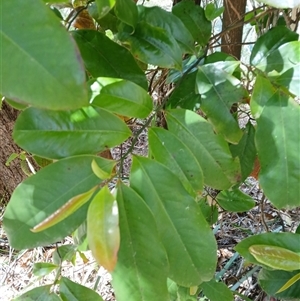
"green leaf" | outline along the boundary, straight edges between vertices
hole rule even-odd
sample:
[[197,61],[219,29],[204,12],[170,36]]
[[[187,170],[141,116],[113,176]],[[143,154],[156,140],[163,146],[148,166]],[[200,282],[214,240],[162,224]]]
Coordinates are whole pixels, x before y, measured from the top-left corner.
[[279,270],[272,270],[262,269],[259,274],[258,277],[259,284],[265,292],[269,295],[271,295],[282,300],[299,300],[300,292],[300,286],[298,282],[294,283],[292,286],[280,293],[277,293],[280,288],[288,282],[291,278],[296,276],[300,271],[296,271],[290,272]]
[[[88,72],[94,77],[105,77],[122,78],[134,82],[146,90],[148,85],[145,75],[138,65],[131,53],[125,48],[109,39],[106,35],[96,31],[90,30],[78,30],[71,33],[78,46]],[[115,58],[122,58],[121,60]]]
[[98,178],[102,180],[106,180],[110,178],[112,176],[112,172],[110,173],[107,172],[100,167],[95,160],[93,160],[91,166],[94,173]]
[[166,68],[170,68],[181,69],[182,65],[182,53],[180,48],[174,37],[169,34],[165,29],[153,26],[144,21],[140,21],[137,25],[133,34],[128,33],[125,30],[118,35],[119,39],[124,43],[129,45],[132,53],[137,59],[147,64],[150,64]]
[[91,89],[93,94],[92,101],[91,101],[93,105],[103,108],[111,112],[124,116],[140,118],[145,118],[152,112],[153,108],[153,103],[151,98],[146,91],[139,86],[132,82],[126,80],[104,77],[106,78],[97,78],[91,86]]
[[159,7],[151,7],[139,6],[139,18],[140,20],[149,24],[153,26],[165,29],[170,36],[173,36],[181,48],[182,53],[194,53],[194,42],[193,38],[191,34],[180,19],[173,14]]
[[12,107],[18,110],[23,110],[27,108],[29,106],[26,104],[20,103],[16,101],[15,101],[5,98],[5,102],[9,104]]
[[299,206],[300,195],[299,176],[300,165],[299,154],[300,147],[299,132],[300,108],[293,99],[278,91],[267,102],[262,112],[261,116],[257,120],[257,128],[255,141],[258,153],[259,160],[261,167],[259,179],[261,187],[268,198],[278,209],[286,207],[295,207]]
[[276,292],[277,294],[286,290],[289,288],[295,283],[300,280],[300,273],[297,274],[290,279]]
[[269,268],[268,266],[260,262],[250,253],[249,248],[254,245],[265,245],[283,248],[287,249],[295,253],[300,253],[300,246],[299,242],[300,236],[299,234],[291,233],[262,233],[264,234],[254,235],[245,239],[239,243],[237,245],[234,249],[238,252],[249,262],[256,264],[261,265],[267,268]]
[[243,136],[237,145],[230,144],[230,149],[233,156],[234,157],[238,156],[241,166],[242,176],[241,181],[244,181],[249,175],[253,169],[254,164],[257,153],[254,139],[255,137],[255,129],[253,125],[249,122],[248,123],[243,132]]
[[167,282],[168,289],[169,295],[169,301],[178,301],[177,297],[178,287],[176,283],[170,279],[168,277]]
[[178,109],[174,110],[166,111],[166,116],[169,130],[188,147],[197,159],[202,169],[204,176],[204,184],[211,187],[222,190],[227,189],[235,183],[240,181],[241,176],[240,171],[240,167],[238,158],[232,158],[228,145],[224,139],[218,135],[215,135],[212,127],[204,118],[193,112],[185,110]]
[[191,288],[189,288],[180,286],[179,285],[177,294],[178,296],[177,300],[180,301],[197,301],[197,296],[191,294]]
[[32,271],[35,276],[42,277],[49,274],[50,273],[54,270],[59,267],[58,265],[45,262],[36,262],[38,263],[34,263],[33,267],[33,271]]
[[208,282],[201,283],[201,287],[203,290],[204,295],[211,301],[221,301],[219,300],[226,301],[233,301],[234,299],[233,294],[229,288],[223,283],[222,282],[218,282],[217,283],[215,279],[213,279]]
[[52,285],[47,285],[43,286],[37,287],[29,291],[28,291],[15,299],[13,300],[16,301],[61,301],[61,299],[56,295],[52,293],[50,293],[50,288],[51,290]]
[[167,105],[171,108],[182,108],[192,110],[198,109],[200,106],[200,101],[201,97],[198,93],[197,95],[195,90],[196,82],[196,77],[197,73],[195,70],[194,72],[186,75],[179,83],[176,87],[168,100],[168,101]]
[[285,248],[269,245],[264,245],[258,244],[260,245],[253,245],[249,247],[249,251],[255,258],[258,262],[262,263],[266,266],[279,270],[292,271],[300,269],[300,255]]
[[295,8],[300,5],[300,0],[289,0],[285,1],[277,0],[264,0],[260,1],[268,5],[278,8]]
[[121,243],[116,267],[112,274],[114,290],[118,301],[151,301],[155,300],[160,301],[164,301],[168,300],[167,282],[168,264],[165,250],[160,240],[155,219],[145,202],[134,190],[120,183],[117,186],[117,198],[120,218],[119,221],[120,225]]
[[63,277],[59,280],[60,285],[59,289],[60,295],[63,301],[79,301],[83,300],[88,301],[103,301],[103,300],[99,294],[98,294],[93,290],[74,282],[65,277]]
[[63,159],[47,166],[39,171],[34,175],[30,177],[20,184],[15,190],[6,209],[3,219],[3,223],[5,231],[13,248],[20,249],[33,248],[37,246],[48,245],[61,240],[72,232],[83,223],[86,217],[88,203],[86,204],[69,217],[58,224],[46,230],[39,233],[34,233],[29,230],[32,228],[65,204],[69,200],[73,197],[87,191],[101,182],[94,174],[91,168],[92,161],[95,160],[100,167],[108,172],[112,169],[111,161],[95,156],[87,155]]
[[206,45],[209,39],[211,34],[212,28],[211,22],[206,19],[204,9],[198,5],[197,5],[192,1],[181,1],[172,8],[172,13],[178,17],[183,23],[193,36],[194,40],[198,42],[202,46]]
[[150,154],[155,160],[161,163],[167,167],[178,177],[185,188],[192,194],[196,195],[201,193],[203,189],[203,175],[202,170],[197,160],[194,155],[185,144],[180,141],[175,135],[168,131],[161,128],[150,128],[148,134],[149,146]]
[[250,58],[250,62],[253,66],[257,66],[263,61],[265,61],[269,54],[278,49],[282,45],[288,42],[294,41],[298,39],[298,34],[292,31],[285,26],[277,26],[267,31],[263,36],[259,37],[252,50]]
[[267,73],[269,78],[277,84],[285,87],[289,89],[294,95],[300,96],[299,82],[300,78],[300,55],[299,57],[300,41],[293,41],[280,46],[280,47],[272,52],[268,57],[261,61],[257,67]]
[[93,256],[96,260],[98,264],[102,266],[110,272],[113,271],[117,261],[117,255],[120,243],[120,235],[118,223],[119,223],[118,209],[115,197],[110,192],[107,186],[104,186],[100,191],[93,199],[89,207],[87,217],[87,238],[90,250],[92,251]]
[[210,225],[212,225],[217,222],[218,218],[218,207],[215,205],[209,205],[205,198],[201,198],[199,202],[198,203],[202,213],[206,220]]
[[72,244],[67,244],[69,245],[62,245],[56,248],[56,249],[52,254],[53,262],[57,265],[61,265],[63,261],[72,261],[72,260],[76,254],[76,246]]
[[115,9],[115,13],[118,18],[123,22],[135,28],[136,24],[138,20],[138,12],[136,4],[133,0],[116,0]]
[[98,18],[100,19],[102,18],[109,13],[110,10],[114,7],[116,0],[96,0],[96,4],[98,9]]
[[168,169],[159,163],[148,158],[134,157],[132,167],[130,178],[131,187],[144,199],[155,217],[159,233],[167,253],[170,265],[169,278],[181,285],[189,287],[197,285],[203,281],[211,279],[214,273],[216,264],[216,242],[213,234],[194,199],[187,192],[177,177]]
[[224,7],[219,7],[219,8],[213,3],[208,3],[205,8],[205,16],[207,19],[207,20],[211,21],[220,16],[224,11]]
[[[117,145],[126,140],[131,134],[131,132],[124,122],[119,118],[106,110],[94,108],[92,106],[73,111],[61,111],[57,112],[34,108],[28,108],[21,113],[16,121],[13,133],[13,138],[18,145],[27,151],[46,158],[57,159],[70,156],[82,154],[94,154]],[[80,141],[84,141],[84,143],[77,143]]]
[[234,144],[238,143],[242,136],[242,132],[239,127],[238,123],[230,111],[232,105],[241,101],[245,97],[246,92],[239,80],[222,69],[222,63],[216,62],[216,63],[200,66],[197,74],[196,83],[198,91],[201,95],[201,109],[206,115],[208,119],[214,126],[214,130],[225,138],[229,142]]
[[[40,1],[30,0],[26,1],[18,0],[13,0],[9,1],[1,1],[0,5],[0,9],[2,16],[0,27],[0,35],[2,56],[7,58],[13,56],[14,60],[2,60],[1,72],[6,75],[2,79],[2,83],[0,89],[1,94],[19,103],[32,105],[43,108],[58,110],[75,109],[83,106],[88,105],[87,90],[85,84],[85,75],[82,60],[73,41],[65,29],[61,26],[60,21],[47,6]],[[14,17],[11,19],[11,12],[14,12]],[[26,15],[26,21],[23,20]]]
[[216,199],[219,205],[224,209],[228,211],[235,212],[243,212],[247,211],[251,209],[255,206],[255,202],[251,197],[247,195],[242,192],[237,188],[237,189],[228,190],[224,190],[222,191],[218,194]]

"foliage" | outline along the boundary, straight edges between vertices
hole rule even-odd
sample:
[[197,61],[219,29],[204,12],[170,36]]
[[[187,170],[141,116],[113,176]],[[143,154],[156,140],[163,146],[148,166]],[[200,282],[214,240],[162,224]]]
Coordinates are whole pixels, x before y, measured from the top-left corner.
[[[69,259],[88,242],[96,261],[111,271],[117,300],[162,300],[196,300],[200,292],[212,300],[233,300],[233,293],[223,284],[214,279],[217,261],[217,244],[209,223],[217,219],[209,217],[217,206],[229,211],[242,212],[252,209],[256,202],[238,190],[239,186],[251,172],[257,155],[261,167],[259,182],[266,196],[276,208],[295,208],[300,202],[299,179],[300,164],[299,159],[300,141],[298,132],[300,112],[294,97],[299,96],[299,36],[284,26],[274,27],[259,38],[254,46],[247,66],[227,55],[218,52],[210,53],[208,49],[215,46],[216,38],[211,38],[212,20],[223,12],[222,8],[212,5],[202,8],[189,1],[179,2],[170,13],[158,7],[149,8],[135,4],[132,0],[100,1],[82,1],[79,6],[74,5],[75,17],[67,18],[69,32],[61,26],[60,12],[61,4],[52,6],[36,0],[11,0],[0,3],[3,18],[0,27],[2,55],[13,59],[0,62],[3,76],[0,92],[10,104],[22,110],[15,124],[13,135],[15,142],[40,162],[45,159],[49,163],[16,187],[4,215],[4,227],[13,248],[21,249],[47,245],[59,241],[87,223],[86,231],[80,237],[76,234],[78,244],[70,249],[57,249],[60,260]],[[263,266],[260,276],[260,284],[267,293],[285,298],[296,297],[297,291],[296,284],[299,280],[299,233],[268,233],[252,236],[237,245],[235,249],[251,263]],[[40,264],[35,265],[35,274],[42,276],[53,270],[58,271],[55,283],[59,285],[59,295],[52,294],[50,285],[36,288],[15,300],[36,300],[42,296],[45,300],[85,300],[103,300],[97,293],[60,276],[60,263],[57,259],[54,265]],[[128,182],[124,177],[122,163],[131,154],[138,134],[148,128],[149,146],[149,157],[134,156]],[[120,145],[132,136],[132,147],[117,161],[100,158],[100,152]],[[248,124],[242,130],[238,123],[238,113],[231,107],[250,104]],[[204,187],[220,190],[209,211],[205,202]],[[127,121],[131,118],[141,118],[140,130],[133,134]],[[168,92],[161,98],[155,99],[156,87],[163,82]],[[75,23],[84,11],[88,23]],[[247,78],[252,78],[253,91],[244,83]],[[108,188],[117,180],[114,192]],[[272,284],[283,272],[285,277]],[[278,1],[267,1],[274,5]]]

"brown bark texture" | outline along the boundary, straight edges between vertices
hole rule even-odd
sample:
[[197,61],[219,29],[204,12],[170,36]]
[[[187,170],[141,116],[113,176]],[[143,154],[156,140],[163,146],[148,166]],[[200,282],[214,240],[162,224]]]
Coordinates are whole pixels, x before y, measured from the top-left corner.
[[3,102],[2,107],[0,110],[0,205],[8,201],[13,191],[20,182],[26,178],[26,176],[23,172],[21,168],[19,159],[14,160],[9,166],[5,164],[7,160],[12,153],[20,153],[21,149],[15,144],[12,138],[12,132],[14,124],[19,112]]
[[[241,56],[241,52],[243,33],[243,27],[242,25],[227,31],[222,37],[222,44],[221,51],[231,55],[240,60]],[[224,0],[224,4],[223,23],[223,31],[228,29],[232,25],[239,20],[242,20],[246,8],[246,4],[247,0],[237,0],[239,1],[231,0]]]

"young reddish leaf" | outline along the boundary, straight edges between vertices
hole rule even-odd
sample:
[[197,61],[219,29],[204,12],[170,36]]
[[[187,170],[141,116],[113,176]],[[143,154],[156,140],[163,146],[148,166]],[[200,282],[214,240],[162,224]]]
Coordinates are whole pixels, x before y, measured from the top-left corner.
[[296,253],[285,248],[269,245],[253,245],[249,247],[249,251],[255,258],[259,262],[265,265],[278,270],[292,271],[300,269],[300,255]]
[[117,255],[120,243],[119,222],[118,209],[116,200],[110,192],[107,186],[104,186],[101,190],[93,199],[89,207],[87,217],[87,237],[90,248],[94,257],[98,263],[109,271],[113,271],[117,261]]
[[93,194],[97,188],[97,185],[90,190],[82,194],[80,194],[70,199],[69,201],[56,211],[40,223],[35,226],[31,231],[35,233],[38,232],[42,231],[51,227],[55,225],[61,221],[65,219],[77,210],[82,206],[88,201],[89,201]]

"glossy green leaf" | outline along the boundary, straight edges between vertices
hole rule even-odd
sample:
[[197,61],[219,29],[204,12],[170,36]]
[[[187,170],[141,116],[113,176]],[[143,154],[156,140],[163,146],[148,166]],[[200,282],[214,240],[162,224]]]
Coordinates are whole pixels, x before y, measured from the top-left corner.
[[225,283],[220,282],[216,282],[216,281],[217,280],[213,279],[208,282],[201,283],[201,287],[203,290],[204,295],[211,301],[221,301],[219,300],[226,301],[233,301],[234,297],[232,291],[227,287]]
[[290,279],[276,292],[277,294],[286,290],[289,288],[298,281],[300,280],[300,273],[297,274]]
[[9,104],[12,107],[18,110],[23,110],[27,108],[29,106],[26,104],[20,103],[16,101],[15,101],[5,98],[5,102]]
[[300,188],[299,184],[300,176],[299,172],[300,168],[300,162],[299,158],[300,146],[299,132],[300,108],[298,104],[286,95],[280,92],[276,92],[267,102],[260,116],[257,120],[257,128],[255,140],[257,148],[259,161],[261,166],[260,174],[259,178],[260,184],[265,194],[268,198],[277,208],[290,207],[290,208],[299,206],[300,196]]
[[282,45],[277,49],[273,51],[270,55],[260,62],[257,67],[267,73],[269,78],[277,84],[283,86],[287,88],[294,94],[300,97],[300,90],[299,86],[300,76],[300,54],[299,56],[300,42],[298,41],[292,41],[294,42],[289,42]]
[[119,221],[120,225],[121,243],[116,267],[112,274],[114,290],[118,301],[151,301],[155,300],[160,301],[164,301],[168,300],[167,282],[168,264],[166,253],[159,237],[155,219],[145,201],[132,189],[124,185],[119,183],[117,187],[117,198],[120,218]]
[[262,233],[264,234],[254,235],[243,240],[239,243],[234,249],[242,255],[246,260],[248,262],[264,266],[264,267],[269,268],[268,266],[260,262],[250,253],[249,248],[254,245],[266,245],[283,248],[287,249],[295,253],[300,253],[300,243],[299,245],[300,236],[299,234],[291,233]]
[[54,270],[59,267],[58,265],[50,263],[44,262],[37,262],[33,264],[33,269],[32,271],[35,276],[42,277],[49,274],[50,273]]
[[193,38],[191,34],[180,19],[173,14],[157,6],[151,7],[139,6],[139,19],[155,27],[159,27],[165,29],[170,36],[173,36],[179,45],[183,53],[194,53],[194,42]]
[[88,203],[86,204],[69,217],[58,224],[46,230],[39,233],[32,233],[30,230],[65,204],[69,200],[73,197],[89,190],[93,187],[101,182],[94,174],[91,168],[91,164],[94,159],[102,169],[110,172],[112,168],[111,160],[107,160],[96,156],[87,155],[63,159],[47,166],[39,171],[34,175],[30,177],[20,184],[15,190],[6,209],[3,219],[3,223],[5,231],[13,248],[20,249],[33,248],[37,246],[47,245],[61,240],[66,236],[73,232],[85,220],[88,206]]
[[204,184],[219,189],[227,189],[235,183],[240,181],[241,177],[240,166],[238,158],[232,158],[228,145],[224,139],[220,136],[215,134],[211,125],[203,118],[197,114],[187,110],[178,109],[174,110],[166,111],[166,116],[169,130],[176,135],[179,140],[187,146],[197,159],[202,169],[204,176]]
[[182,53],[180,48],[174,37],[169,34],[165,29],[153,26],[144,21],[140,21],[137,25],[133,34],[124,30],[118,36],[121,41],[129,45],[132,53],[137,59],[147,64],[156,65],[160,67],[169,68],[181,69],[182,65]]
[[278,0],[264,0],[260,1],[268,5],[278,8],[295,8],[300,5],[300,0],[288,0],[284,1]]
[[[61,207],[53,213],[38,224],[34,226],[31,230],[34,233],[40,232],[52,227],[65,219],[75,212],[86,203],[90,200],[92,196],[95,192],[97,188],[97,187],[98,186],[94,187],[90,190],[86,192],[73,197],[69,200]],[[91,161],[95,163],[95,160]]]
[[281,270],[289,271],[300,270],[300,255],[285,248],[269,245],[264,245],[258,244],[260,245],[253,245],[249,247],[250,254],[254,256],[257,261],[265,265],[274,269]]
[[[73,109],[88,105],[87,90],[85,83],[85,75],[82,60],[74,43],[65,29],[61,26],[60,21],[47,6],[40,1],[32,0],[25,1],[19,0],[13,0],[9,1],[0,1],[0,9],[2,16],[0,27],[0,40],[2,41],[1,52],[2,57],[8,58],[13,56],[14,60],[1,60],[1,73],[6,75],[2,79],[0,90],[1,94],[19,103],[57,110]],[[11,12],[13,12],[14,18],[11,17]],[[26,21],[23,20],[26,15]]]
[[251,112],[254,118],[257,119],[259,118],[266,104],[269,100],[275,93],[277,89],[271,84],[270,80],[266,78],[261,75],[258,75],[255,82],[253,92],[251,98],[250,104]]
[[169,273],[169,277],[180,285],[188,287],[200,284],[203,281],[211,279],[215,271],[216,259],[216,242],[213,234],[194,199],[187,192],[179,179],[169,169],[157,162],[147,158],[139,157],[134,157],[130,178],[131,187],[144,199],[155,217],[159,233],[167,253],[170,266]]
[[200,194],[203,189],[203,175],[202,170],[197,160],[194,155],[185,144],[178,139],[175,135],[168,131],[161,128],[150,128],[148,134],[149,146],[150,154],[155,160],[161,163],[170,169],[180,180],[183,185],[190,193],[195,195]]
[[249,122],[248,123],[243,132],[243,136],[237,145],[230,145],[230,149],[233,156],[234,157],[238,156],[241,166],[242,176],[241,181],[244,181],[249,175],[252,172],[255,160],[257,153],[254,139],[255,135],[255,129],[253,125]]
[[300,273],[300,270],[291,272],[279,270],[272,270],[262,269],[259,274],[258,277],[259,284],[265,292],[269,295],[271,295],[282,300],[299,300],[300,292],[300,288],[299,281],[296,282],[286,290],[282,291],[281,293],[277,293],[279,289],[289,281],[293,277]]
[[28,291],[20,296],[14,299],[14,301],[61,301],[61,299],[56,295],[52,293],[50,293],[50,288],[51,290],[52,285],[47,285],[43,286],[40,286]]
[[259,65],[261,62],[265,61],[269,54],[278,49],[282,45],[288,42],[294,41],[298,39],[298,34],[292,31],[285,26],[278,26],[268,30],[263,36],[259,37],[252,50],[250,58],[250,63],[255,66]]
[[93,290],[74,282],[65,277],[62,277],[59,282],[60,283],[59,290],[61,298],[64,301],[83,301],[81,300],[88,301],[103,301],[103,300],[100,295]]
[[[55,159],[82,154],[94,154],[117,145],[126,140],[131,134],[131,132],[124,122],[119,118],[111,113],[103,109],[97,109],[90,106],[74,111],[61,111],[57,112],[34,108],[28,108],[21,113],[16,121],[13,133],[13,138],[18,145],[27,151],[43,157]],[[84,143],[77,143],[80,141],[84,141]]]
[[239,80],[222,69],[222,63],[216,62],[216,63],[200,66],[197,74],[196,81],[197,90],[201,96],[201,109],[206,115],[208,119],[212,124],[216,132],[221,135],[229,142],[235,144],[239,142],[243,134],[239,127],[238,123],[230,111],[232,105],[241,101],[246,96],[246,92]]
[[205,8],[205,16],[207,19],[207,20],[211,21],[220,16],[224,11],[224,7],[218,7],[214,4],[216,3],[208,3]]
[[87,238],[90,250],[92,251],[93,256],[96,260],[98,264],[102,266],[110,272],[113,271],[117,261],[117,254],[119,249],[120,243],[119,220],[117,203],[114,196],[110,192],[107,186],[104,186],[100,191],[93,199],[89,207],[87,217]]
[[109,173],[104,170],[99,166],[95,160],[93,160],[91,166],[94,173],[98,178],[102,180],[106,180],[110,178],[112,174],[113,173]]
[[98,11],[98,18],[100,19],[102,18],[109,13],[110,10],[114,7],[116,0],[96,0],[96,3]]
[[181,1],[172,8],[172,13],[178,17],[183,23],[193,36],[194,40],[198,42],[202,46],[206,45],[209,39],[211,34],[212,28],[211,22],[206,19],[204,9],[198,5],[197,5],[192,1]]
[[196,77],[197,73],[195,70],[194,72],[189,74],[185,76],[182,81],[180,81],[169,98],[168,101],[167,105],[171,108],[182,108],[192,110],[198,109],[200,106],[200,102],[201,96],[195,91],[196,85]]
[[133,117],[140,118],[145,118],[152,112],[153,108],[153,103],[151,98],[146,91],[136,84],[132,82],[125,80],[105,77],[96,79],[91,86],[92,94],[92,104],[123,116]]
[[[133,82],[145,89],[147,89],[147,81],[145,75],[139,67],[131,53],[125,48],[114,42],[105,35],[99,32],[91,30],[79,30],[72,32],[72,34],[78,46],[84,61],[85,66],[88,71],[94,78],[99,77],[105,77],[122,78]],[[121,60],[115,58],[122,58]]]
[[118,18],[123,22],[135,28],[136,24],[138,20],[138,12],[136,4],[133,0],[116,0],[115,9],[115,13]]
[[222,191],[218,194],[216,199],[219,205],[224,209],[228,211],[235,212],[243,212],[247,211],[251,209],[255,206],[255,202],[251,197],[246,194],[245,194],[237,188],[237,189],[228,190],[224,190]]

